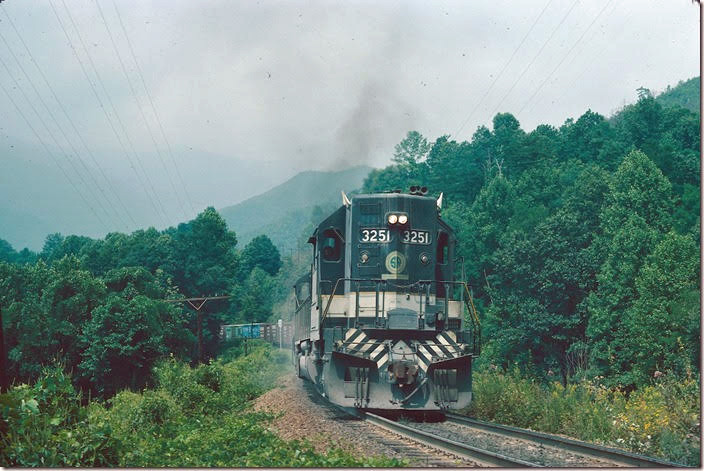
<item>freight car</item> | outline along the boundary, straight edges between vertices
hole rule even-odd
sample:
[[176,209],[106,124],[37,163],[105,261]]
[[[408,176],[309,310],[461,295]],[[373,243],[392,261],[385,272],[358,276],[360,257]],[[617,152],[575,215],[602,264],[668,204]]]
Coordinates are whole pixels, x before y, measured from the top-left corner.
[[308,241],[313,247],[310,272],[297,281],[294,288],[296,304],[292,347],[294,366],[299,377],[309,379],[322,395],[339,406],[369,409],[434,411],[463,408],[470,403],[472,395],[472,362],[479,354],[479,322],[467,284],[455,277],[454,251],[456,243],[454,232],[441,217],[442,193],[437,199],[428,196],[426,187],[411,187],[410,194],[395,192],[358,195],[349,198],[342,192],[343,205],[319,224]]

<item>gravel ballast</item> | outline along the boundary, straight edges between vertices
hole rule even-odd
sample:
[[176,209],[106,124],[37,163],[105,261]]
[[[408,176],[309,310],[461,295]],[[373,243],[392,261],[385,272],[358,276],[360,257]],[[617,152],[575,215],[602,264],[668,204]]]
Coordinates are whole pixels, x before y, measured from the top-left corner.
[[272,431],[282,438],[288,440],[306,438],[318,452],[323,452],[334,446],[339,447],[357,456],[384,456],[392,458],[408,459],[412,467],[470,467],[478,465],[465,459],[409,441],[393,433],[381,429],[349,415],[326,403],[313,389],[308,383],[292,374],[280,377],[280,385],[264,394],[255,400],[254,406],[256,410],[265,411],[279,415],[271,424]]

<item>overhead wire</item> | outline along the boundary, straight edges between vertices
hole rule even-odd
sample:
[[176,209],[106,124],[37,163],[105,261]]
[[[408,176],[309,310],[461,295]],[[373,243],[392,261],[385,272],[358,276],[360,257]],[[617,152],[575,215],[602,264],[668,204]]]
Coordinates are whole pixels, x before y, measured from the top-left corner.
[[[8,13],[4,6],[0,5],[0,10],[1,8],[28,55],[31,61],[34,65],[42,78],[72,129],[78,138],[93,164],[97,169],[107,184],[108,189],[121,206],[123,210],[134,226],[137,226],[136,222],[122,200],[119,194],[114,187],[111,180],[107,177],[102,167],[98,162],[94,154],[89,148],[84,139],[59,98],[51,84],[20,33],[11,17]],[[119,214],[115,208],[116,214],[127,228],[127,225]],[[97,178],[95,182],[105,197],[105,194],[102,189],[97,183]],[[108,199],[112,208],[112,202]]]
[[578,44],[579,44],[586,34],[613,1],[614,0],[609,0],[599,12],[573,45],[562,58],[556,66],[541,83],[536,90],[520,109],[517,114],[520,114],[540,91],[550,78],[559,68],[569,56]]
[[579,1],[572,2],[571,6],[551,33],[549,37],[545,40],[540,48],[528,64],[517,77],[512,85],[496,106],[490,116],[494,116],[500,108],[503,103],[533,64],[540,55],[557,31],[563,24],[579,2]]
[[98,0],[94,0],[112,45],[128,84],[131,92],[148,133],[156,150],[157,154],[166,174],[172,189],[183,212],[185,217],[188,218],[188,214],[185,209],[179,193],[168,170],[160,148],[155,138],[148,120],[145,115],[140,101],[128,73],[124,63],[105,16]]
[[128,45],[128,49],[134,61],[138,75],[145,90],[147,97],[161,133],[162,137],[166,144],[167,150],[177,174],[192,212],[195,213],[196,211],[191,198],[188,192],[187,186],[181,174],[180,170],[174,157],[170,143],[165,132],[156,106],[145,80],[135,53],[130,39],[123,22],[122,17],[114,0],[112,1],[120,25]]
[[627,30],[624,26],[630,21],[632,11],[637,6],[634,3],[626,12],[623,16],[625,17],[623,21],[621,21],[615,29],[619,32],[616,36],[611,38],[586,61],[586,66],[581,69],[574,77],[567,87],[564,87],[563,93],[553,102],[559,102],[570,92],[574,92],[574,86],[584,75],[588,71],[597,63],[596,59],[599,57],[603,57],[605,52],[618,44],[618,40],[624,35]]
[[133,170],[137,178],[138,183],[149,201],[158,217],[166,224],[163,216],[159,211],[151,195],[150,195],[137,170],[132,159],[126,149],[123,142],[98,93],[78,53],[52,0],[48,1],[66,38],[72,51],[74,56],[78,62],[83,73],[99,105],[105,116],[112,131],[115,136],[122,151],[127,158],[131,169]]
[[[60,161],[54,154],[44,140],[39,134],[19,106],[12,97],[5,87],[0,87],[1,88],[20,115],[47,153],[51,158],[76,192],[93,214],[97,220],[109,231],[108,227],[80,190],[79,188],[59,162]],[[32,103],[28,99],[21,88],[16,83],[16,86],[25,97],[33,111],[39,116]],[[6,70],[8,76],[12,77],[9,69],[1,57],[0,62]],[[42,122],[41,117],[40,118],[40,122]]]
[[456,136],[462,131],[471,118],[481,105],[489,94],[497,82],[503,74],[525,42],[528,37],[547,9],[554,0],[548,0],[548,1],[533,22],[529,29],[523,37],[518,45],[514,50],[512,54],[488,88],[477,104],[475,106],[461,125],[453,135]]
[[107,99],[109,105],[124,135],[129,147],[132,152],[142,171],[149,186],[153,193],[158,206],[163,214],[165,225],[168,225],[168,216],[151,180],[148,173],[145,169],[142,161],[135,149],[132,141],[113,103],[112,99],[105,86],[100,74],[84,41],[80,31],[75,22],[72,14],[65,1],[61,0],[67,15],[73,27],[74,31],[77,36],[93,70],[100,86]]
[[[122,217],[116,209],[111,200],[106,194],[72,142],[52,111],[45,101],[31,78],[14,52],[11,46],[1,31],[0,38],[6,46],[7,50],[13,58],[19,67],[26,80],[30,85],[42,106],[44,107],[48,116],[63,137],[66,142],[81,165],[88,178],[102,195],[106,202],[121,224],[127,229],[127,225]],[[80,177],[88,192],[93,193],[90,187],[78,170],[73,164],[71,160],[67,157],[77,175]],[[106,210],[101,201],[92,194],[93,198],[109,217],[110,212]]]
[[[91,194],[92,199],[96,201],[101,210],[108,215],[109,213],[101,201],[94,192],[71,158],[69,153],[65,151],[63,147],[58,141],[47,124],[20,85],[16,77],[13,76],[5,61],[0,58],[2,64],[11,80],[15,83],[15,87],[19,90],[34,112],[60,152],[65,155],[74,172],[81,181],[86,191]],[[92,176],[77,152],[75,148],[69,140],[66,134],[59,124],[50,108],[46,104],[30,77],[28,76],[21,63],[16,56],[2,33],[0,31],[0,38],[4,42],[7,49],[18,65],[23,74],[37,96],[40,102],[47,112],[49,118],[52,120],[62,136],[83,166],[90,180]]]

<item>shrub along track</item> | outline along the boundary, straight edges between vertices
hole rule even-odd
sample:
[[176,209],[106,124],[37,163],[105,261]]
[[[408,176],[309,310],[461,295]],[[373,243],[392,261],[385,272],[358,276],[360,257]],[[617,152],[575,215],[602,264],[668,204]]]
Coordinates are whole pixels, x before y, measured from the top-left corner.
[[376,455],[408,459],[412,467],[452,467],[485,466],[518,467],[534,466],[569,467],[610,467],[623,466],[668,467],[677,465],[666,461],[552,435],[484,422],[453,414],[447,414],[444,422],[417,422],[413,420],[390,420],[371,413],[338,408],[319,395],[310,383],[292,375],[282,377],[282,386],[268,392],[256,400],[256,408],[282,414],[273,422],[273,428],[284,439],[307,438],[320,452],[331,445],[336,445],[359,455],[371,456]]
[[[526,449],[535,448],[541,450],[541,454],[538,458],[537,463],[547,466],[567,465],[572,466],[615,466],[642,467],[676,467],[680,465],[656,458],[636,454],[626,451],[545,433],[482,421],[456,414],[448,413],[446,417],[446,422],[441,426],[449,431],[456,428],[459,436],[480,436],[480,434],[497,436],[509,439],[516,439],[526,444]],[[567,462],[554,461],[553,453],[559,453]]]
[[[501,466],[539,466],[562,467],[613,467],[617,466],[636,467],[673,467],[678,465],[660,459],[643,456],[624,451],[543,433],[485,422],[450,413],[446,415],[446,422],[422,423],[409,422],[404,425],[420,432],[452,441],[471,448],[500,455],[498,460],[490,457],[486,464]],[[514,465],[509,462],[515,460]]]

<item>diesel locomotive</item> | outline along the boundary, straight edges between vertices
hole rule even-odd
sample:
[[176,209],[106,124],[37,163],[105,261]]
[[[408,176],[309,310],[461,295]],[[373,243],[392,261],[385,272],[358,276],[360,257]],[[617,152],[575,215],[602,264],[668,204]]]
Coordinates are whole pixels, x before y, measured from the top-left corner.
[[321,222],[308,241],[313,247],[311,270],[295,283],[296,310],[293,319],[293,352],[294,366],[299,377],[310,380],[322,395],[336,405],[364,409],[438,411],[463,408],[470,403],[472,396],[472,362],[479,354],[480,337],[479,322],[468,286],[463,280],[456,279],[454,254],[456,242],[454,232],[441,217],[442,192],[438,198],[428,196],[426,187],[411,187],[410,193],[394,192],[348,196],[342,193],[342,206]]

